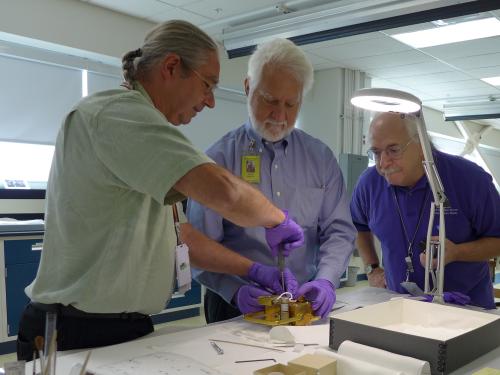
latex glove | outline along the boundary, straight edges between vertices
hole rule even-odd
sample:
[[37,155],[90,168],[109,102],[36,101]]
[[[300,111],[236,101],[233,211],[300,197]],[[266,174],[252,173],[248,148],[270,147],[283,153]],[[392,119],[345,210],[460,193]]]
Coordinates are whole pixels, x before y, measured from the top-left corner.
[[[451,291],[447,292],[443,292],[443,298],[446,303],[449,303],[459,305],[465,305],[469,304],[471,300],[470,297],[460,292],[456,292]],[[424,301],[429,302],[433,301],[434,296],[432,295],[425,295],[424,297]]]
[[242,285],[238,290],[235,296],[234,301],[238,308],[242,314],[247,314],[247,313],[260,311],[264,309],[264,307],[258,303],[258,296],[270,295],[270,293],[263,289],[250,285]]
[[[281,273],[277,267],[264,265],[257,263],[253,263],[248,274],[249,279],[272,291],[274,293],[280,294],[284,292],[281,283]],[[298,288],[298,283],[295,277],[289,269],[285,267],[284,272],[284,280],[286,291],[291,293],[294,297]]]
[[304,243],[304,236],[302,228],[292,219],[290,218],[287,210],[283,210],[286,219],[280,224],[272,228],[266,228],[265,233],[266,240],[271,250],[272,257],[278,256],[279,246],[283,244],[283,255],[288,256],[292,250],[301,247]]
[[297,298],[303,296],[310,302],[315,315],[319,316],[322,318],[328,316],[336,300],[335,286],[331,282],[325,279],[317,279],[304,284],[297,290]]

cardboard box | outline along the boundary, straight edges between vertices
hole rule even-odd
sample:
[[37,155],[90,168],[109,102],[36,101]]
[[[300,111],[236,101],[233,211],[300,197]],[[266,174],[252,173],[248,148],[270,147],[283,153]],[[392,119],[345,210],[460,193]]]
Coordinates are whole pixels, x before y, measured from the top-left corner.
[[335,358],[317,354],[307,354],[288,362],[288,365],[292,368],[299,370],[305,371],[305,375],[336,375],[337,364]]
[[302,370],[294,369],[289,366],[281,364],[276,364],[271,366],[267,367],[254,371],[253,375],[266,375],[278,372],[279,373],[281,373],[285,375],[306,375],[306,372]]
[[349,340],[395,353],[420,359],[429,362],[432,374],[447,374],[484,354],[500,345],[500,316],[492,314],[450,306],[407,299],[398,299],[335,315],[330,320],[330,347],[336,350],[344,340]]

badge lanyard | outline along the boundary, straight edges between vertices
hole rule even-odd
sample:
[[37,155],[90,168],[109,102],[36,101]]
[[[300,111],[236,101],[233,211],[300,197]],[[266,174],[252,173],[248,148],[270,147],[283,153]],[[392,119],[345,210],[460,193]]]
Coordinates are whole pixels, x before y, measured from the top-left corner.
[[257,152],[255,148],[257,142],[253,139],[251,139],[248,148],[247,152],[241,157],[241,175],[242,179],[249,183],[259,184],[260,180],[261,156]]
[[172,206],[173,216],[175,229],[177,244],[175,248],[176,263],[176,267],[177,293],[181,294],[185,293],[191,289],[191,276],[189,254],[189,249],[187,245],[183,243],[180,237],[180,228],[179,217],[176,204],[174,203]]
[[421,204],[416,228],[410,241],[404,222],[403,217],[397,197],[395,187],[392,188],[394,198],[396,205],[397,210],[407,243],[408,243],[407,255],[405,258],[405,262],[407,267],[406,274],[406,281],[410,281],[409,280],[410,273],[414,273],[414,268],[412,263],[413,251],[412,247],[416,237],[416,235],[420,226],[423,215],[424,207],[429,195],[429,189],[426,189],[425,196]]

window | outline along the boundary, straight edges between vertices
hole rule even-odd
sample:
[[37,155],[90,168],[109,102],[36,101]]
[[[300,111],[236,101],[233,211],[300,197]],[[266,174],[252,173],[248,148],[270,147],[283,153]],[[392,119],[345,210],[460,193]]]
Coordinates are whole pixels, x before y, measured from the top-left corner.
[[[0,54],[0,82],[2,82],[2,91],[0,95],[0,112],[2,116],[0,123],[0,198],[43,198],[49,174],[57,133],[66,114],[85,94],[112,88],[118,88],[122,78],[113,73],[120,70],[115,67],[103,67],[104,73],[96,73],[82,68],[89,63],[82,59],[81,68],[57,63],[53,55],[50,63],[43,61],[44,52],[31,49],[29,57],[25,57]],[[43,57],[37,61],[32,55],[37,53]],[[62,62],[67,56],[61,55]]]

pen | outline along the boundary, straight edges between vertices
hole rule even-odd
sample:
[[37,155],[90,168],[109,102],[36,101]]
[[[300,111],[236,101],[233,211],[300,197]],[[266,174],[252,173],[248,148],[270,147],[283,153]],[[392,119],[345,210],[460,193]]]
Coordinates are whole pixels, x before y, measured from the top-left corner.
[[215,342],[211,341],[210,342],[210,343],[214,349],[217,353],[219,355],[225,354],[224,353],[224,352],[222,348],[218,346]]

